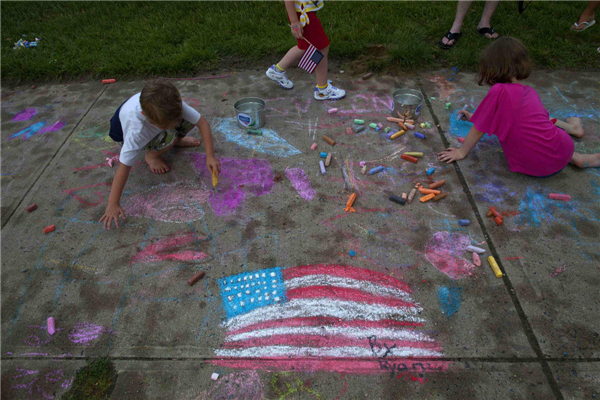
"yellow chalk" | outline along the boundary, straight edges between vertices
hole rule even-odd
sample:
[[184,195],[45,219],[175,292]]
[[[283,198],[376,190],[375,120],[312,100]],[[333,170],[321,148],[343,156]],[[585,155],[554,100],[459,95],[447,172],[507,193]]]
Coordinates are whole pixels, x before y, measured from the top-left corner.
[[421,158],[423,157],[423,153],[421,152],[408,152],[404,153],[404,154],[412,156],[417,158]]
[[390,139],[393,140],[399,137],[405,133],[405,131],[403,130],[401,130],[395,133],[390,136]]
[[216,172],[213,168],[212,173],[212,183],[214,188],[217,185],[218,181],[218,175],[217,177]]
[[501,278],[503,275],[503,274],[498,265],[496,261],[493,256],[489,256],[488,259],[488,261],[494,273],[497,278]]

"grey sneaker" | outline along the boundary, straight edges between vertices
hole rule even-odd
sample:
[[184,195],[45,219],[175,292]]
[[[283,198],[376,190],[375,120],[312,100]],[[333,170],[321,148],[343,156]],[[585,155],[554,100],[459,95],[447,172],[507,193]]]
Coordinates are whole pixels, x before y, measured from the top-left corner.
[[336,100],[341,99],[347,95],[345,91],[334,86],[329,82],[327,87],[323,89],[319,89],[318,87],[315,87],[314,94],[314,98],[317,100]]
[[279,71],[275,65],[272,65],[266,72],[267,77],[276,82],[284,89],[292,89],[294,85],[292,81],[287,78],[285,71]]

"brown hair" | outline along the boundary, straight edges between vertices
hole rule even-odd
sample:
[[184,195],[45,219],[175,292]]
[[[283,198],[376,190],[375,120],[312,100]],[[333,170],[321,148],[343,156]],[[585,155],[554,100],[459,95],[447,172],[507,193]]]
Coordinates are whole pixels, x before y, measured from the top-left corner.
[[140,101],[141,107],[146,117],[154,124],[162,128],[166,127],[175,122],[179,122],[183,115],[183,108],[181,96],[177,88],[171,83],[167,81],[154,80],[147,83],[142,90],[140,97]]
[[509,37],[501,37],[485,48],[480,57],[479,63],[478,82],[480,86],[484,83],[491,86],[497,83],[510,83],[513,77],[519,80],[527,79],[532,72],[532,66],[528,56],[527,49],[521,41],[515,38]]

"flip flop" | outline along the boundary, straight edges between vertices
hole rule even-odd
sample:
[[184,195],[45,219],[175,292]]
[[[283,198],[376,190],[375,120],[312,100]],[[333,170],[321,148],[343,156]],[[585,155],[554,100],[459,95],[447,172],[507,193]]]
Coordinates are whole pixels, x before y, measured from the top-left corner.
[[454,40],[454,43],[450,45],[443,43],[442,39],[438,42],[438,46],[443,49],[449,49],[455,46],[458,41],[462,36],[462,32],[457,33],[453,33],[449,31],[445,34],[447,35],[443,36],[449,40],[447,41]]
[[481,27],[483,28],[478,28],[477,31],[480,35],[486,38],[492,40],[497,38],[488,38],[484,35],[488,34],[492,35],[497,32],[491,27]]
[[[589,28],[593,26],[596,22],[595,20],[590,21],[592,22],[587,22],[577,23],[577,22],[573,24],[573,26],[571,26],[570,30],[580,32],[580,31],[584,31]],[[586,26],[582,29],[575,29],[572,27],[574,26],[576,28],[584,25]]]

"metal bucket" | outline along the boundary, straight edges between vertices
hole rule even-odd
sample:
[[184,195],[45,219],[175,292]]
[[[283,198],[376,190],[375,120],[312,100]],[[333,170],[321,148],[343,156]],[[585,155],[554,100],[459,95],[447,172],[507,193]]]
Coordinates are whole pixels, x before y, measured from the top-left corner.
[[398,118],[403,118],[418,119],[424,99],[424,97],[420,91],[409,89],[402,89],[394,91],[393,95],[393,107],[392,116]]
[[256,129],[263,127],[266,123],[264,108],[265,110],[265,103],[261,98],[249,97],[238,100],[234,105],[234,108],[236,112],[236,116],[238,124],[241,128],[245,129],[249,128]]

